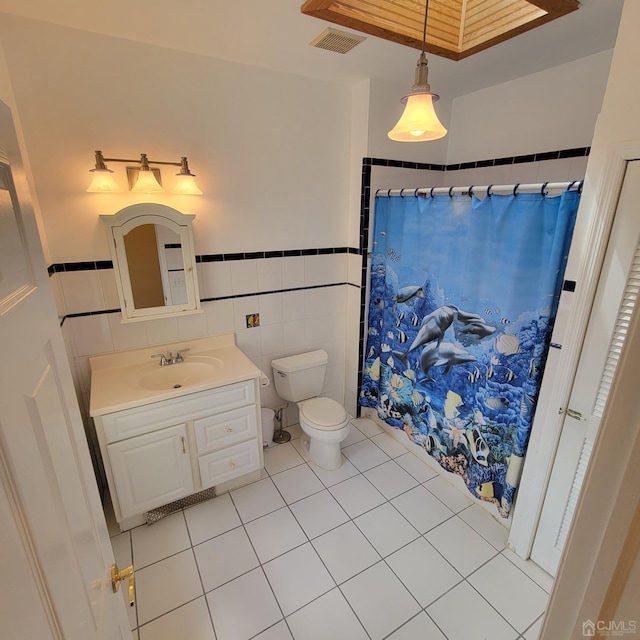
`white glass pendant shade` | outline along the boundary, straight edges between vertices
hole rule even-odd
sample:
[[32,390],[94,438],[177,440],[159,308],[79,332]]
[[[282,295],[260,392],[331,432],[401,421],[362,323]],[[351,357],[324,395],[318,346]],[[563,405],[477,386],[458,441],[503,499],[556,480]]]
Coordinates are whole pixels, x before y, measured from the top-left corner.
[[164,188],[159,184],[154,175],[153,171],[140,169],[138,176],[138,178],[135,185],[131,188],[131,192],[140,193],[159,193],[164,192]]
[[92,176],[92,180],[90,185],[86,191],[92,193],[117,193],[123,191],[113,177],[113,171],[106,169],[91,169]]
[[172,193],[186,195],[201,195],[204,193],[199,188],[195,181],[195,176],[190,174],[185,174],[179,173],[177,176],[177,183]]
[[401,99],[405,104],[405,108],[401,117],[393,129],[387,133],[391,140],[402,142],[418,142],[436,140],[443,137],[447,134],[447,130],[439,120],[434,108],[433,104],[439,97],[435,94],[428,92],[415,92]]

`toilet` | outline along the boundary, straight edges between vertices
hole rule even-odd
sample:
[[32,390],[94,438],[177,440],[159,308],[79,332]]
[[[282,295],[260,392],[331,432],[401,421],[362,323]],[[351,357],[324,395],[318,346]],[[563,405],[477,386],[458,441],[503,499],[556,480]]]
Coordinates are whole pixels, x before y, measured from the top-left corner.
[[309,439],[309,456],[314,463],[327,470],[337,470],[342,464],[340,444],[349,434],[351,425],[346,410],[337,401],[324,397],[318,397],[323,387],[328,355],[323,349],[297,355],[273,360],[272,365],[276,390],[280,397],[298,405],[300,426]]

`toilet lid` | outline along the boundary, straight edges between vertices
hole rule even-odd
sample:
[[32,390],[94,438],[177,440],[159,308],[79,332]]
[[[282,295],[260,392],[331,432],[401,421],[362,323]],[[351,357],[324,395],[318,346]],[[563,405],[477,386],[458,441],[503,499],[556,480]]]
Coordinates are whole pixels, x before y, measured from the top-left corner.
[[338,429],[343,427],[347,421],[347,413],[343,406],[334,400],[329,398],[320,397],[308,400],[302,403],[301,412],[303,418],[312,426],[319,429],[332,430]]

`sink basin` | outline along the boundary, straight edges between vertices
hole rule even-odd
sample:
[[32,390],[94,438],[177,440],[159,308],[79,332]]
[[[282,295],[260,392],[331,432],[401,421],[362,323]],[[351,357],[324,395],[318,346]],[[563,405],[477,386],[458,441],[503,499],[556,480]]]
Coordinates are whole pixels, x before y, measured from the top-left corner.
[[149,372],[149,366],[145,367],[145,371],[138,381],[142,388],[153,391],[159,391],[182,388],[201,384],[207,381],[218,370],[223,366],[222,360],[214,357],[197,357],[188,359],[181,363],[161,367],[157,364],[153,365],[153,369]]

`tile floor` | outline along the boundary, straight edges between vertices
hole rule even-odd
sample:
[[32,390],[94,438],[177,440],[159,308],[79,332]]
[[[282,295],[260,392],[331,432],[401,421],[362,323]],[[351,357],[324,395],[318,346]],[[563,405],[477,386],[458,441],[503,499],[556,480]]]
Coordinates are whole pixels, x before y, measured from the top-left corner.
[[298,425],[292,428],[293,440],[265,451],[265,471],[261,480],[174,514],[155,524],[120,533],[108,513],[116,561],[121,566],[136,565],[136,608],[129,611],[134,640],[383,640],[536,640],[551,586],[551,578],[533,563],[522,561],[506,547],[507,531],[480,506],[450,484],[371,421],[358,418],[343,448],[344,462],[340,469],[329,473],[309,462],[302,448]]

